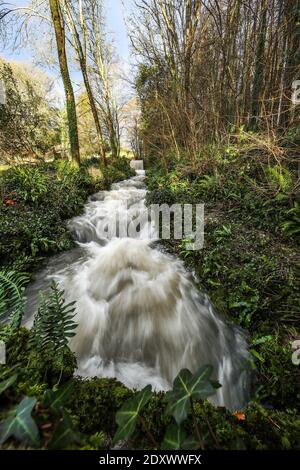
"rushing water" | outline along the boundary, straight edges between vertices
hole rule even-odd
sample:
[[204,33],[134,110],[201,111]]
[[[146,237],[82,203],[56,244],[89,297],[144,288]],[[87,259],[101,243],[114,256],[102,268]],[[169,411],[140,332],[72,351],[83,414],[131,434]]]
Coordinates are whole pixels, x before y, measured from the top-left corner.
[[78,374],[87,377],[97,376],[116,377],[130,388],[141,388],[150,382],[156,390],[167,390],[180,369],[185,368],[195,371],[203,364],[214,365],[215,377],[222,385],[211,401],[218,405],[224,405],[231,409],[239,409],[248,401],[247,343],[243,332],[224,323],[215,312],[207,296],[196,288],[192,274],[186,271],[181,261],[154,248],[149,236],[153,228],[146,226],[133,238],[121,238],[120,234],[109,242],[103,238],[103,226],[108,225],[116,211],[127,216],[130,221],[145,209],[144,201],[146,192],[144,185],[144,171],[138,170],[137,175],[129,180],[114,184],[111,190],[102,192],[92,196],[86,205],[84,214],[71,220],[68,225],[78,243],[78,248],[53,258],[45,269],[38,274],[37,281],[30,286],[27,292],[28,300],[26,323],[29,327],[33,320],[31,312],[36,311],[38,290],[49,286],[49,279],[54,277],[65,291],[66,301],[77,300],[77,333],[71,342],[71,347],[76,354],[78,363]]

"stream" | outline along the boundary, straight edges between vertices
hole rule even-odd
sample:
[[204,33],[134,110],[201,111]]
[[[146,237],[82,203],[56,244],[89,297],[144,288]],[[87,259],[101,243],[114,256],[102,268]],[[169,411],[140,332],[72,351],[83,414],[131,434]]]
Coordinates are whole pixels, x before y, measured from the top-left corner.
[[150,383],[156,391],[171,389],[174,378],[183,367],[195,372],[201,365],[210,364],[214,367],[214,377],[223,385],[210,400],[215,405],[225,406],[232,410],[240,410],[249,401],[249,374],[247,364],[248,357],[246,336],[240,329],[227,325],[216,313],[207,295],[196,288],[194,275],[187,271],[180,260],[159,250],[154,242],[155,229],[148,220],[132,238],[124,237],[117,225],[116,236],[109,240],[103,236],[103,230],[108,227],[116,212],[131,222],[145,209],[146,188],[144,182],[144,171],[140,169],[135,176],[128,180],[113,184],[110,191],[102,191],[90,197],[85,207],[84,214],[69,221],[68,226],[77,243],[77,247],[71,251],[52,257],[45,268],[37,273],[36,280],[27,289],[27,308],[24,319],[25,326],[31,327],[38,304],[38,291],[48,289],[53,277],[65,291],[66,302],[76,300],[76,321],[78,325],[76,334],[69,345],[76,355],[78,367],[77,374],[84,377],[115,377],[129,387],[140,389]]

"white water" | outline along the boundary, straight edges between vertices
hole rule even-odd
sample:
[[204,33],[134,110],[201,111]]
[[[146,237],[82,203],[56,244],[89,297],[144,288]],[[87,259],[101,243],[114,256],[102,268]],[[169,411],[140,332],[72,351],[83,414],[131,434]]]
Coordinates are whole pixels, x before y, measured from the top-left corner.
[[[195,287],[192,274],[186,271],[181,261],[151,247],[151,243],[147,236],[148,230],[142,230],[136,238],[115,238],[109,242],[98,236],[100,227],[109,222],[114,212],[123,208],[130,220],[145,209],[144,200],[146,192],[143,184],[144,172],[139,170],[138,175],[126,181],[113,185],[112,190],[95,194],[87,203],[84,215],[70,220],[69,228],[79,242],[79,248],[53,259],[45,270],[40,273],[36,282],[28,290],[28,312],[35,311],[37,302],[37,291],[49,283],[49,277],[55,277],[65,291],[66,301],[77,300],[77,335],[72,339],[71,347],[76,354],[78,362],[78,374],[87,377],[99,376],[116,377],[130,388],[141,388],[150,382],[156,390],[167,390],[180,369],[185,368],[195,371],[203,364],[214,365],[215,377],[222,385],[212,400],[216,405],[224,405],[233,410],[241,408],[248,401],[247,344],[243,333],[226,325],[216,314],[207,296]],[[27,316],[27,325],[32,324],[32,315]]]
[[131,160],[130,163],[131,168],[135,169],[137,171],[141,171],[139,170],[143,171],[144,169],[143,160]]

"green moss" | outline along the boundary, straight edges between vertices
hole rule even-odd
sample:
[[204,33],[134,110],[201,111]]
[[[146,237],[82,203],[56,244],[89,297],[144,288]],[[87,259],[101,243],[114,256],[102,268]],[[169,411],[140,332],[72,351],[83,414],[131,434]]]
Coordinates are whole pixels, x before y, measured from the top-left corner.
[[109,439],[107,437],[102,431],[100,431],[86,438],[84,445],[79,449],[82,450],[105,450],[108,446]]
[[[173,420],[171,417],[166,415],[166,410],[165,393],[158,393],[153,395],[150,401],[145,408],[143,415],[146,424],[148,428],[154,437],[157,442],[162,442],[165,432],[165,431],[169,424],[171,424]],[[146,437],[142,426],[139,424],[138,430],[139,438],[142,436]]]
[[97,378],[89,379],[85,379],[75,378],[75,385],[74,396],[70,406],[73,414],[77,417],[80,431],[87,434],[93,434],[102,430],[110,436],[114,434],[116,427],[114,421],[114,417],[116,412],[127,399],[131,397],[133,392],[129,390],[115,379],[101,379]]

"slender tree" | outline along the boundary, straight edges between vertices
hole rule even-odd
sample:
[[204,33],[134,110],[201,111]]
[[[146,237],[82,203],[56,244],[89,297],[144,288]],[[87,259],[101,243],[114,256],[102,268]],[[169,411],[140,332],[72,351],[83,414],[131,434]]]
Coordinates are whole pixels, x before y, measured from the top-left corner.
[[61,7],[59,0],[49,0],[52,21],[55,33],[58,56],[61,74],[65,92],[68,123],[70,146],[72,158],[75,161],[80,165],[80,155],[77,123],[76,108],[74,93],[69,71],[66,50],[65,24]]
[[128,19],[132,46],[139,64],[139,71],[136,83],[142,110],[142,130],[146,151],[165,158],[169,154],[179,158],[183,152],[188,158],[195,162],[204,145],[220,141],[234,131],[238,135],[242,128],[251,128],[260,131],[266,131],[272,136],[276,131],[285,132],[295,119],[296,111],[291,102],[292,83],[299,78],[300,71],[299,48],[299,0],[135,0],[135,15]]
[[74,49],[75,49],[82,74],[88,98],[96,129],[98,142],[98,149],[100,157],[105,166],[107,165],[105,146],[99,115],[90,77],[88,70],[87,57],[87,43],[88,39],[87,34],[88,34],[86,26],[82,2],[80,0],[77,10],[73,3],[68,0],[64,0],[63,3],[63,8],[70,31],[72,36]]
[[258,118],[260,111],[261,104],[260,103],[261,95],[263,91],[264,76],[265,66],[265,52],[267,29],[267,0],[263,0],[261,3],[259,25],[259,29],[256,52],[253,83],[252,96],[252,111],[251,126],[255,131],[257,127]]
[[291,105],[292,85],[295,80],[300,79],[300,0],[284,0],[284,15],[286,31],[286,58],[282,78],[282,98],[280,118],[279,123],[284,128],[288,126],[291,119]]
[[97,102],[108,137],[113,158],[118,157],[120,152],[119,112],[113,89],[113,83],[114,57],[112,45],[108,42],[105,33],[105,28],[102,9],[102,4],[97,0],[84,0],[84,4],[85,22],[87,34],[87,48],[91,62],[91,66],[95,88],[98,97]]

